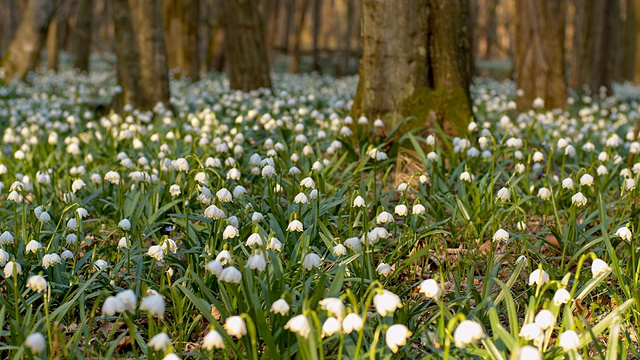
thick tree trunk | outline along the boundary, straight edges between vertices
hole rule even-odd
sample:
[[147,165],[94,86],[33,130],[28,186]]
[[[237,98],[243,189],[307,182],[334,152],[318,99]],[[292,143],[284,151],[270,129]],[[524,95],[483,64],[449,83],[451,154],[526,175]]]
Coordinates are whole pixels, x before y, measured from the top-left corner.
[[428,4],[426,0],[410,0],[395,2],[384,0],[363,0],[363,14],[362,55],[359,72],[360,76],[352,112],[356,116],[365,115],[372,119],[381,118],[391,129],[405,117],[413,115],[419,116],[421,121],[426,121],[428,109],[426,98],[429,91],[428,56]]
[[490,59],[494,56],[494,52],[497,39],[497,12],[498,0],[487,0],[486,2],[487,6],[486,11],[486,25],[485,29],[486,39],[486,47],[484,55],[484,59]]
[[164,14],[163,18],[164,26],[164,33],[167,41],[168,65],[171,68],[177,67],[180,71],[179,75],[185,75],[189,77],[193,80],[199,80],[199,36],[198,31],[200,7],[200,0],[194,0],[189,1],[183,0],[171,0],[169,1],[164,1]]
[[256,7],[256,0],[229,0],[222,1],[223,25],[225,29],[225,49],[227,62],[226,66],[231,88],[247,91],[263,87],[270,88],[271,84],[269,64],[265,42],[263,21],[259,12],[255,11]]
[[517,98],[518,105],[521,109],[530,108],[535,98],[542,98],[547,108],[563,108],[566,102],[567,94],[564,65],[564,27],[566,11],[566,0],[522,0],[516,2],[515,63],[517,88],[523,90],[523,95]]
[[319,41],[320,31],[322,23],[322,0],[314,0],[313,15],[313,51],[313,70],[320,73],[319,48]]
[[58,70],[58,58],[60,27],[60,19],[58,13],[58,5],[57,1],[54,7],[54,15],[52,19],[48,30],[47,37],[47,66],[49,70],[56,71]]
[[635,49],[634,74],[633,79],[635,83],[640,83],[640,0],[632,0],[630,2],[633,6],[634,17],[635,19],[636,35],[635,42],[636,40]]
[[2,5],[6,4],[2,10],[2,14],[3,20],[0,26],[2,29],[2,37],[0,47],[0,58],[1,60],[5,52],[8,48],[13,38],[19,23],[17,14],[18,10],[14,2],[16,0],[6,0],[6,2]]
[[293,45],[291,53],[291,57],[290,72],[294,74],[299,73],[300,59],[300,49],[302,33],[309,0],[302,0],[295,10],[296,15],[296,19],[294,33]]
[[346,32],[344,36],[344,43],[345,45],[343,50],[342,59],[343,64],[342,67],[342,74],[345,74],[349,72],[349,63],[351,52],[351,43],[354,25],[354,0],[347,0],[347,11]]
[[626,81],[633,81],[634,75],[636,44],[638,34],[636,34],[637,20],[634,7],[634,0],[625,0],[625,6],[626,4],[625,12],[626,18],[624,22],[623,43],[623,50],[621,56],[622,58],[620,67],[621,67],[619,75],[615,80]]
[[7,79],[17,78],[18,79],[24,79],[28,73],[34,69],[37,63],[40,52],[46,40],[47,33],[54,10],[54,3],[50,0],[29,0],[26,6],[20,26],[18,28],[7,53],[4,57],[1,66],[5,68]]
[[117,71],[118,83],[122,90],[119,96],[114,101],[113,107],[118,108],[122,108],[125,104],[129,104],[133,106],[138,106],[144,103],[144,95],[142,84],[141,74],[137,42],[135,41],[136,33],[133,24],[132,14],[128,0],[111,0],[111,10],[114,26],[114,40],[117,59]]
[[79,0],[74,31],[74,38],[72,42],[73,46],[74,64],[74,68],[84,72],[89,72],[89,62],[90,58],[92,33],[93,4],[93,0]]

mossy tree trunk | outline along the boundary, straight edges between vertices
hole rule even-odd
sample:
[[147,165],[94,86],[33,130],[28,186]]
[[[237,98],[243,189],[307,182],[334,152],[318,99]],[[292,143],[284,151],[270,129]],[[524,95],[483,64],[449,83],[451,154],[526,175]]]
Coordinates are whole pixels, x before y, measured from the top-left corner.
[[89,62],[91,49],[93,8],[93,0],[79,0],[78,3],[75,26],[73,32],[73,40],[72,40],[74,60],[74,68],[84,72],[89,72]]
[[396,2],[381,0],[365,0],[363,4],[362,39],[362,56],[360,64],[360,78],[352,112],[356,116],[365,115],[371,118],[381,118],[392,129],[404,118],[414,116],[419,124],[426,125],[433,117],[444,125],[446,131],[453,134],[463,132],[472,115],[469,94],[470,48],[466,30],[466,14],[468,5],[466,0],[411,0]]
[[257,89],[262,87],[271,88],[270,70],[264,35],[264,25],[261,13],[257,10],[257,2],[253,0],[227,0],[221,2],[222,12],[222,20],[225,31],[225,38],[226,68],[231,88],[246,91]]
[[7,79],[24,79],[29,72],[35,69],[38,62],[39,55],[45,43],[49,26],[54,12],[54,2],[50,0],[29,0],[26,5],[22,20],[17,30],[9,48],[3,59],[1,66],[5,68]]
[[564,60],[564,39],[567,4],[566,0],[521,0],[516,2],[515,62],[516,80],[517,87],[523,91],[523,95],[517,98],[517,104],[522,109],[530,108],[535,98],[543,98],[546,108],[563,108],[566,102],[567,94]]

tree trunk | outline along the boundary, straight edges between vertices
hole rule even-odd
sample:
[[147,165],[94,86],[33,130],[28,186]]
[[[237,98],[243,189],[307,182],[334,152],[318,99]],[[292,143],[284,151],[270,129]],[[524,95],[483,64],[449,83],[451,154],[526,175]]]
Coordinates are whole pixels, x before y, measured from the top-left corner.
[[567,94],[564,65],[564,27],[566,11],[566,0],[522,0],[516,2],[515,62],[516,78],[517,87],[523,91],[523,95],[517,98],[518,106],[522,109],[530,108],[535,98],[542,98],[547,108],[563,108],[566,102]]
[[0,48],[0,60],[3,57],[5,52],[8,48],[13,38],[19,23],[17,14],[18,10],[14,2],[16,0],[7,0],[6,6],[3,10],[2,17],[3,15],[2,30],[2,36]]
[[199,38],[198,31],[200,7],[200,0],[194,0],[189,1],[183,0],[165,0],[163,3],[163,13],[164,33],[167,44],[168,62],[168,68],[179,68],[179,75],[185,75],[189,77],[193,80],[199,80]]
[[34,69],[37,63],[39,57],[40,51],[43,47],[54,10],[54,3],[50,0],[29,0],[26,6],[24,14],[21,22],[12,41],[8,51],[3,60],[2,65],[5,69],[7,79],[24,79],[28,73]]
[[92,0],[79,0],[74,31],[74,38],[72,42],[73,46],[74,64],[74,68],[78,69],[83,72],[89,72],[89,64],[91,48],[91,44],[93,2]]
[[395,2],[384,0],[363,0],[363,14],[362,55],[359,72],[360,76],[352,112],[356,116],[365,115],[372,119],[381,118],[388,126],[393,127],[405,117],[412,115],[422,116],[421,120],[426,120],[427,105],[424,99],[429,90],[428,63],[428,5],[426,0],[410,0]]
[[497,10],[498,0],[487,0],[486,17],[486,25],[485,29],[486,39],[486,46],[484,56],[485,61],[494,57],[494,48],[496,44],[497,36]]
[[223,24],[225,31],[225,48],[227,63],[227,70],[231,88],[247,91],[263,87],[271,88],[270,71],[265,42],[263,21],[259,12],[255,11],[256,5],[255,0],[222,0]]
[[623,43],[623,50],[621,56],[622,58],[620,68],[621,66],[619,77],[615,80],[626,81],[632,81],[634,77],[634,73],[636,46],[637,36],[636,31],[637,23],[636,25],[637,19],[635,15],[634,2],[636,0],[625,0],[625,12],[626,18],[624,22]]
[[299,73],[300,57],[300,46],[305,17],[307,10],[309,0],[302,0],[299,7],[296,7],[296,20],[294,32],[293,47],[292,46],[291,57],[290,72],[294,74]]
[[144,103],[144,95],[143,91],[137,41],[135,41],[136,33],[133,25],[133,21],[131,9],[128,0],[111,0],[111,9],[114,26],[114,42],[117,58],[117,71],[118,83],[122,91],[114,101],[113,107],[120,108],[127,104],[134,106],[140,105]]
[[319,56],[319,41],[320,31],[322,23],[322,0],[314,0],[313,17],[313,54],[313,70],[317,72],[321,71],[320,67]]
[[342,74],[345,74],[349,72],[349,64],[351,49],[351,43],[354,24],[354,5],[353,0],[347,0],[347,11],[346,32],[344,36],[344,48],[342,62],[343,60],[342,70],[343,68]]
[[48,30],[47,37],[47,66],[49,70],[56,71],[58,70],[58,60],[59,38],[59,28],[60,19],[57,13],[58,11],[59,3],[56,1],[54,4],[54,15],[52,18],[51,23]]
[[635,19],[636,36],[635,41],[636,41],[635,48],[634,74],[633,79],[635,83],[640,83],[640,0],[631,0],[630,2],[633,6],[634,17]]

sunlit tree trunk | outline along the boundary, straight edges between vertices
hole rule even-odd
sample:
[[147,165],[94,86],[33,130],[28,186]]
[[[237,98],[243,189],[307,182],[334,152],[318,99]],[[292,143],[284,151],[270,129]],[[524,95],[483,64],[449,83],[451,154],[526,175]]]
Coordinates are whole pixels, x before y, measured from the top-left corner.
[[516,2],[515,62],[516,80],[517,87],[523,91],[523,95],[517,98],[518,106],[523,109],[530,108],[535,98],[542,98],[547,108],[561,108],[565,106],[567,95],[567,89],[565,77],[564,54],[564,33],[566,9],[566,0],[522,0]]
[[47,45],[47,66],[49,70],[57,71],[58,67],[58,58],[60,31],[59,27],[60,19],[58,13],[59,3],[57,0],[54,4],[54,15],[52,18],[51,23],[48,30],[46,43]]
[[24,79],[28,73],[34,69],[38,61],[39,55],[45,43],[48,29],[54,12],[54,3],[50,0],[28,0],[23,17],[9,48],[2,61],[1,66],[5,68],[7,78]]
[[91,50],[93,7],[93,0],[79,0],[78,4],[75,27],[73,31],[74,38],[72,42],[74,59],[74,67],[81,71],[88,72],[89,70],[89,63]]

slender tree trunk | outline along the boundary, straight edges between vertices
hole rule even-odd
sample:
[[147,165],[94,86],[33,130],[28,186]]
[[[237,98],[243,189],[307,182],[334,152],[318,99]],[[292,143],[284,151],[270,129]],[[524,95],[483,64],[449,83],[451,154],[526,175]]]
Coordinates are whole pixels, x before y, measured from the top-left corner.
[[351,43],[354,25],[354,5],[353,0],[347,0],[347,14],[346,31],[344,41],[344,50],[342,59],[343,63],[342,67],[344,75],[349,71],[349,62],[351,54]]
[[618,80],[625,81],[633,81],[634,75],[635,57],[637,36],[636,31],[637,23],[636,25],[637,19],[635,15],[634,0],[625,0],[626,9],[625,10],[626,18],[624,24],[623,47],[621,66],[621,71]]
[[195,0],[184,3],[185,9],[185,19],[186,23],[184,27],[184,38],[186,46],[183,47],[183,56],[187,61],[187,66],[188,76],[194,81],[199,80],[200,76],[199,67],[200,69],[199,58],[199,35],[198,28],[199,22],[200,2],[199,0]]
[[47,66],[49,70],[56,71],[58,70],[58,60],[59,38],[59,31],[60,29],[59,24],[61,19],[57,13],[59,12],[59,3],[57,0],[54,4],[54,15],[52,18],[51,23],[48,30],[47,37]]
[[89,72],[89,63],[91,50],[93,7],[93,0],[79,0],[76,17],[76,22],[74,32],[74,38],[72,42],[73,46],[74,63],[74,67],[84,72]]
[[296,20],[294,32],[293,47],[292,46],[291,57],[290,72],[294,74],[299,73],[300,57],[300,49],[302,33],[304,26],[304,22],[309,0],[302,0],[299,7],[296,7]]
[[293,19],[295,0],[284,0],[285,16],[283,19],[284,23],[284,33],[282,34],[281,47],[286,54],[289,49],[289,38],[291,35],[291,27]]
[[516,2],[515,63],[517,88],[523,90],[523,95],[517,98],[518,105],[521,109],[530,108],[535,98],[542,98],[547,108],[563,108],[566,102],[567,94],[564,65],[564,27],[566,11],[566,2],[562,0],[522,0]]
[[15,78],[24,79],[28,73],[34,69],[37,63],[39,57],[40,51],[43,47],[54,10],[54,5],[52,1],[48,0],[28,0],[22,20],[8,51],[3,60],[2,65],[5,69],[7,78],[11,79]]
[[320,31],[322,23],[322,0],[314,0],[313,15],[313,52],[313,67],[314,71],[319,72],[321,71],[320,67],[319,56],[319,41]]
[[222,1],[223,25],[225,29],[225,48],[227,63],[227,70],[231,88],[247,91],[263,87],[271,88],[270,71],[265,41],[263,21],[259,12],[255,11],[256,5],[255,0],[228,0]]
[[491,59],[494,55],[494,48],[496,44],[497,37],[497,8],[499,0],[487,0],[486,19],[486,26],[485,30],[486,36],[486,47],[484,55],[484,59]]

